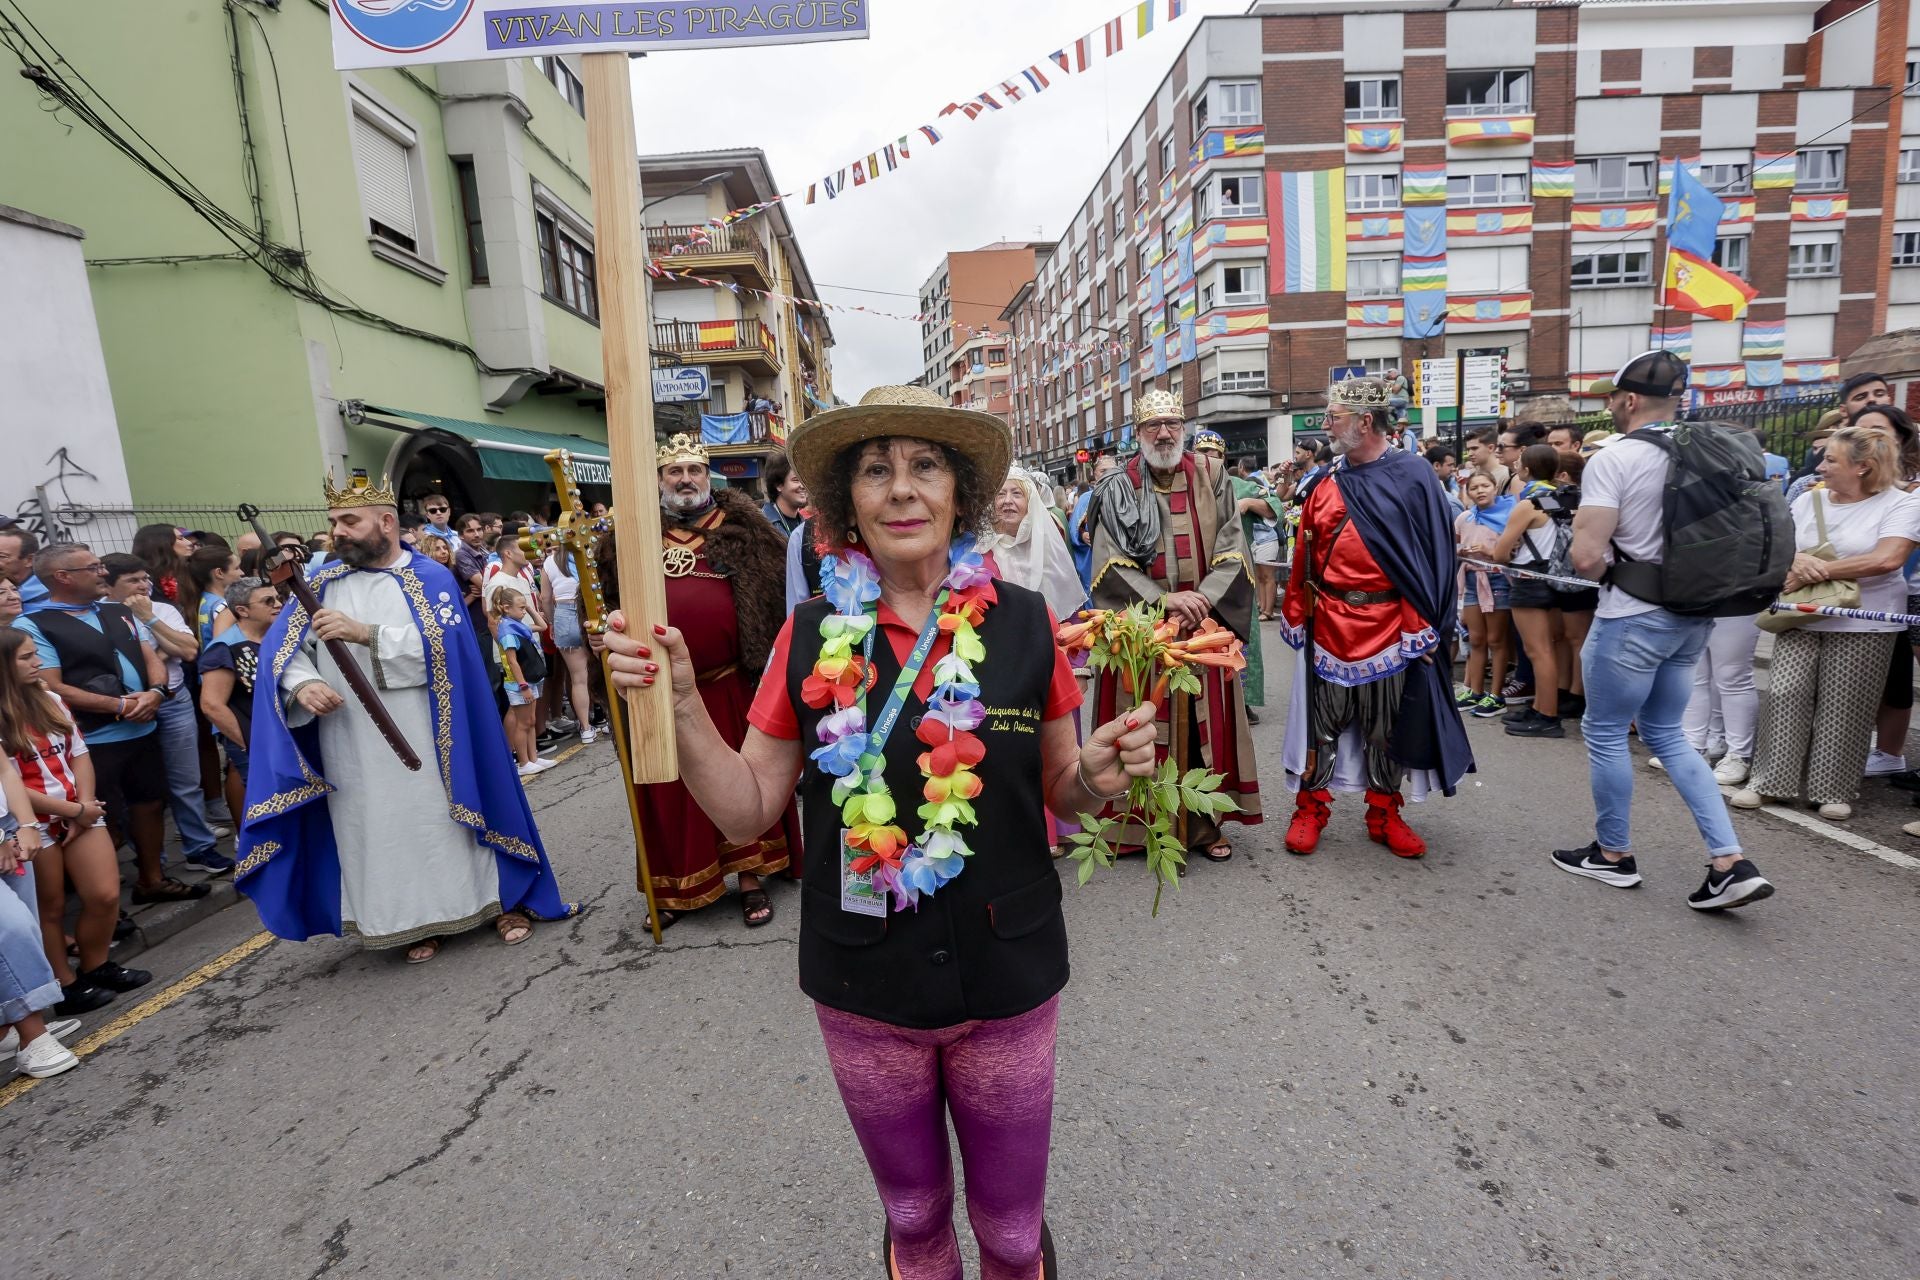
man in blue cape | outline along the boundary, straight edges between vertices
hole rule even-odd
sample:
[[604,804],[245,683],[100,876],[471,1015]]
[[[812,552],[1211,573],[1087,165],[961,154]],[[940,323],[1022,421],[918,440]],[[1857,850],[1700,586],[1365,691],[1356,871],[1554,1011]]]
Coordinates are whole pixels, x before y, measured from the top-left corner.
[[[542,847],[494,702],[479,646],[489,641],[471,622],[450,571],[399,542],[397,496],[358,475],[346,491],[326,485],[336,560],[309,579],[322,607],[315,615],[290,600],[260,645],[246,803],[236,880],[272,933],[295,941],[321,934],[358,936],[370,948],[406,948],[411,963],[433,959],[442,938],[492,921],[508,946],[530,937],[533,919],[569,915]],[[322,641],[344,641],[424,767],[412,772],[400,763],[363,706],[344,695],[349,687]]]
[[1312,854],[1327,823],[1332,790],[1365,792],[1368,836],[1401,857],[1420,858],[1427,846],[1401,817],[1404,783],[1416,800],[1436,791],[1451,795],[1474,761],[1451,691],[1452,657],[1456,629],[1455,544],[1448,503],[1431,466],[1417,455],[1390,448],[1391,398],[1380,379],[1362,378],[1341,382],[1329,391],[1327,426],[1339,458],[1302,498],[1300,534],[1283,610],[1283,635],[1300,655],[1284,744],[1284,764],[1298,795],[1285,846],[1294,854]]

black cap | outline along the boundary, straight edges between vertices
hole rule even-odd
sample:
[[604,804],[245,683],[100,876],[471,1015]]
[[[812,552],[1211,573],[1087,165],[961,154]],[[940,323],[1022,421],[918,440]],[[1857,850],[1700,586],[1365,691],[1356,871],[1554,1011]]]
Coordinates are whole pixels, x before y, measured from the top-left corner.
[[1689,372],[1686,362],[1670,351],[1655,350],[1633,357],[1620,369],[1612,380],[1603,380],[1592,388],[1595,394],[1610,395],[1618,390],[1662,399],[1675,398],[1688,388]]

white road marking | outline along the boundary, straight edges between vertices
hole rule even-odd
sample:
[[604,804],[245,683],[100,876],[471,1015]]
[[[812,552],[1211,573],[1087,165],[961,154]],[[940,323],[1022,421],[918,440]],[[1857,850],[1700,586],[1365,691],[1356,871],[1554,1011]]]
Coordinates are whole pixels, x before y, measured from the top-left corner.
[[[1864,853],[1901,868],[1909,870],[1920,870],[1920,859],[1913,856],[1879,844],[1824,820],[1799,811],[1768,803],[1757,810],[1744,810],[1735,812],[1759,812],[1821,835],[1858,852]],[[1723,788],[1723,794],[1730,796],[1735,788]]]

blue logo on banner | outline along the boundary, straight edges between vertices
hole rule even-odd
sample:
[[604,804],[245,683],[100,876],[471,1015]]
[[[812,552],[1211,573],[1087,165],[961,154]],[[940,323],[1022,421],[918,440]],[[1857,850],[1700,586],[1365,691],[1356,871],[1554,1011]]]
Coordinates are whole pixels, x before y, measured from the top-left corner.
[[1370,150],[1386,150],[1390,148],[1392,135],[1389,129],[1369,128],[1361,130],[1362,146]]
[[1475,301],[1475,316],[1477,320],[1488,321],[1500,319],[1502,312],[1502,305],[1499,299],[1484,299]]
[[1626,210],[1621,208],[1612,207],[1602,210],[1600,217],[1600,227],[1610,229],[1624,227],[1627,221]]
[[333,0],[334,10],[353,33],[372,47],[391,53],[415,53],[434,47],[452,35],[466,19],[476,0]]
[[1362,307],[1362,323],[1369,326],[1376,326],[1388,324],[1390,315],[1389,308],[1383,304],[1367,304]]
[[1475,225],[1476,231],[1483,234],[1500,232],[1504,226],[1504,216],[1499,213],[1480,213],[1475,216]]
[[1484,123],[1481,131],[1485,136],[1510,135],[1513,131],[1512,121],[1503,120],[1489,120]]
[[1827,199],[1809,200],[1807,207],[1808,216],[1812,219],[1826,219],[1831,217],[1833,213],[1833,202]]
[[1361,224],[1363,238],[1385,238],[1389,235],[1391,223],[1387,217],[1364,217]]

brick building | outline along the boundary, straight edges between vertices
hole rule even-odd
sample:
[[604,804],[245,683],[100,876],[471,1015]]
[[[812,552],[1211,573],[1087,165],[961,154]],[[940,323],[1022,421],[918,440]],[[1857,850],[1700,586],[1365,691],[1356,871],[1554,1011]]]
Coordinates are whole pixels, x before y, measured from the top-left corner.
[[922,323],[923,371],[921,384],[957,405],[1007,415],[1011,408],[1010,388],[1012,365],[1007,328],[1000,319],[1011,298],[1034,280],[1036,271],[1054,250],[1053,242],[1002,242],[946,255],[924,283],[920,292],[920,312],[930,318]]
[[[1062,474],[1077,449],[1126,447],[1133,394],[1151,384],[1183,393],[1190,417],[1221,430],[1236,450],[1265,452],[1293,414],[1321,407],[1330,368],[1362,364],[1373,372],[1475,349],[1505,348],[1515,396],[1582,393],[1632,353],[1662,344],[1686,353],[1708,395],[1766,394],[1832,379],[1841,358],[1883,329],[1920,323],[1920,120],[1910,145],[1902,136],[1903,92],[1920,79],[1920,17],[1907,0],[1616,0],[1588,4],[1473,0],[1256,0],[1247,15],[1204,19],[1035,277],[1003,314],[1016,335],[1012,421],[1021,458]],[[1759,289],[1743,321],[1718,322],[1656,307],[1666,247],[1664,189],[1673,164],[1684,163],[1727,203],[1715,258]]]

